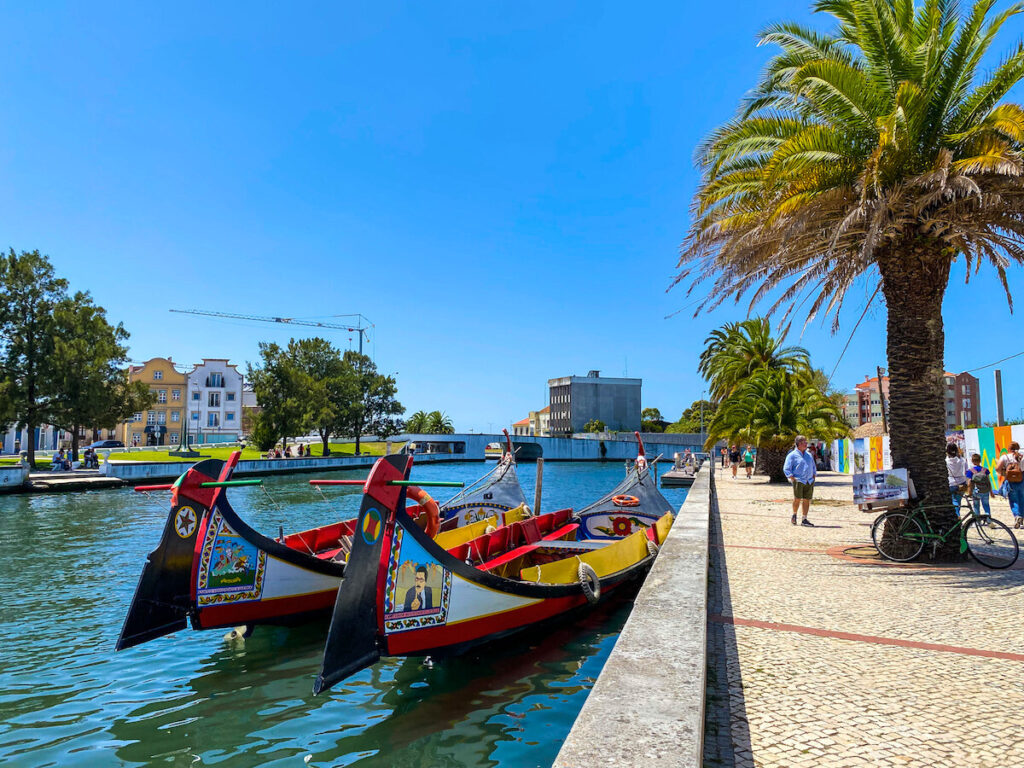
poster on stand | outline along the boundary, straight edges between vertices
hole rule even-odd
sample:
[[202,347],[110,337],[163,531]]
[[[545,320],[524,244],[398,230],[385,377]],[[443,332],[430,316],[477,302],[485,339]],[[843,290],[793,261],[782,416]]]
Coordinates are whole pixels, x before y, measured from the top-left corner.
[[909,500],[908,474],[906,468],[900,468],[856,474],[853,477],[853,492],[855,504],[869,506],[875,508],[882,506],[896,506]]

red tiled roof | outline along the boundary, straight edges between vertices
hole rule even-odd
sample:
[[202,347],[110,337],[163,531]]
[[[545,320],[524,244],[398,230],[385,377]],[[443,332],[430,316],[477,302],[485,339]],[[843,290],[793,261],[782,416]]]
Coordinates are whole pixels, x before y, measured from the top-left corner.
[[529,418],[526,418],[514,423],[513,426],[528,426],[530,422]]
[[549,405],[543,408],[538,412],[540,413],[546,413],[550,412],[550,407]]

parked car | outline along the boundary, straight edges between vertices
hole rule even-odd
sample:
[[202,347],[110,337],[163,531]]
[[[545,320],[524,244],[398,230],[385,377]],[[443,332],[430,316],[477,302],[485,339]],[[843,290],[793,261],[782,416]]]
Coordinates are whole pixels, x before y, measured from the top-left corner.
[[85,447],[87,448],[100,449],[121,448],[125,447],[123,441],[107,439],[109,440],[102,440],[96,441]]

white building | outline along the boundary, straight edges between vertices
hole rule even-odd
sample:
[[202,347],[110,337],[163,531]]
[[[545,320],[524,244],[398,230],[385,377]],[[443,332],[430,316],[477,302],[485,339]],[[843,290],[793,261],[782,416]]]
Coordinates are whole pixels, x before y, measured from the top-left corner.
[[[35,449],[45,451],[58,449],[65,444],[70,444],[71,434],[50,425],[43,425],[35,429]],[[0,431],[0,454],[12,454],[28,450],[29,438],[28,431],[24,427],[18,428],[12,426],[5,431]]]
[[188,374],[189,432],[194,442],[233,442],[240,438],[242,427],[242,407],[243,375],[226,359],[205,359]]

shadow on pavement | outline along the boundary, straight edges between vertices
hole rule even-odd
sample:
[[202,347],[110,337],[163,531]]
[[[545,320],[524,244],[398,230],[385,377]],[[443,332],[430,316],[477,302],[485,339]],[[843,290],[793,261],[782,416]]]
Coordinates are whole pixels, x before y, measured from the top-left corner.
[[[709,622],[707,628],[707,676],[705,709],[704,766],[731,768],[749,762],[751,754],[750,734],[744,702],[743,687],[736,643],[735,626],[719,622]],[[712,494],[709,532],[710,552],[708,615],[732,615],[731,599],[717,495],[712,477]]]

